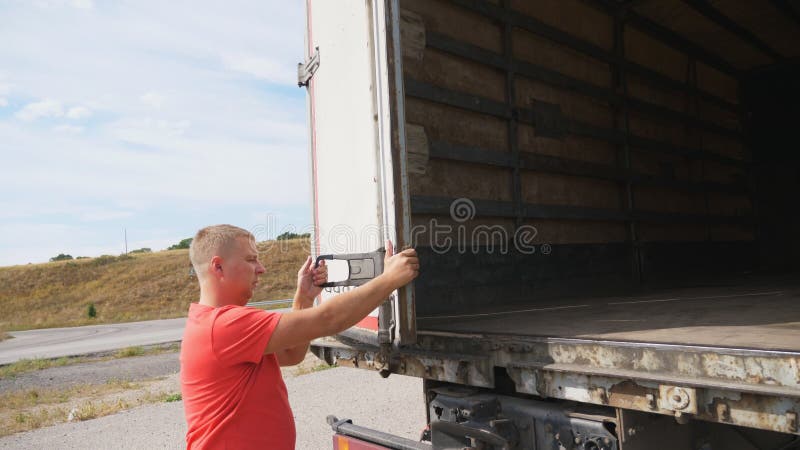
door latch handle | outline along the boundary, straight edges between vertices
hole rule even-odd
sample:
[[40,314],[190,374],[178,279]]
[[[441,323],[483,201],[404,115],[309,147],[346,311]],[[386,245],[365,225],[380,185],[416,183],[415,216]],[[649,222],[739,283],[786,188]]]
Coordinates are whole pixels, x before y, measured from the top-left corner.
[[333,254],[319,255],[316,259],[314,267],[317,268],[321,260],[339,260],[346,261],[348,265],[348,277],[344,280],[324,283],[320,287],[355,286],[359,286],[364,284],[382,273],[384,268],[385,249],[381,248],[373,252],[365,253],[341,254]]

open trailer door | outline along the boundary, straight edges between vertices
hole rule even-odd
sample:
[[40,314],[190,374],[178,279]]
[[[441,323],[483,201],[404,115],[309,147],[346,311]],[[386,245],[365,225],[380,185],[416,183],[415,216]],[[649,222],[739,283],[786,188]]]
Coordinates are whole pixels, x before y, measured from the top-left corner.
[[[329,263],[329,285],[321,296],[321,302],[343,291],[355,288],[382,272],[384,241],[389,238],[398,250],[404,248],[410,240],[409,233],[408,193],[406,180],[401,58],[392,56],[399,53],[399,31],[396,26],[398,11],[397,0],[345,0],[333,2],[326,0],[307,0],[306,61],[298,66],[298,85],[307,87],[310,134],[310,155],[314,230],[312,234],[312,252],[315,257],[333,258]],[[391,299],[346,333],[347,337],[382,345],[414,343],[415,337],[413,287],[407,286],[394,293]]]

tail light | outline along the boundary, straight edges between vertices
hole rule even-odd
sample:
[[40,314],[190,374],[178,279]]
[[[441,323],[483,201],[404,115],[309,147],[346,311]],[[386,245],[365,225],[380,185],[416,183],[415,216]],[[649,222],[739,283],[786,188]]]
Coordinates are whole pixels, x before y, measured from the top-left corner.
[[333,434],[333,450],[392,450],[390,448],[364,441],[348,436],[337,434]]

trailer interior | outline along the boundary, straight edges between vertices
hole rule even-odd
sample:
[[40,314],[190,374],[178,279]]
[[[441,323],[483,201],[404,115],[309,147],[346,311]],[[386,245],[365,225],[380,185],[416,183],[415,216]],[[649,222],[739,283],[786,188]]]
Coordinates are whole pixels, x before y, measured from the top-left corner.
[[[379,30],[374,36],[392,36],[391,45],[375,44],[372,92],[377,93],[375,123],[391,115],[391,138],[381,134],[380,157],[391,151],[391,205],[399,244],[417,248],[422,268],[411,293],[403,287],[394,301],[381,305],[377,329],[355,328],[312,344],[313,352],[330,363],[423,378],[429,443],[435,448],[543,448],[609,450],[692,449],[791,449],[800,446],[800,231],[800,151],[797,134],[800,117],[800,0],[402,0],[364,3]],[[376,432],[333,418],[334,432],[394,448],[417,449],[431,446]],[[328,173],[339,183],[341,160],[357,151],[328,145]],[[344,29],[352,20],[318,18],[330,29]],[[325,103],[334,112],[352,89]],[[330,224],[350,213],[345,209],[325,215]],[[341,77],[354,70],[335,61]]]
[[800,117],[800,1],[620,0],[616,1],[524,0],[401,0],[400,9],[408,183],[412,217],[412,244],[418,249],[424,268],[414,286],[417,333],[444,332],[607,340],[800,352],[800,212],[800,148],[796,134]]

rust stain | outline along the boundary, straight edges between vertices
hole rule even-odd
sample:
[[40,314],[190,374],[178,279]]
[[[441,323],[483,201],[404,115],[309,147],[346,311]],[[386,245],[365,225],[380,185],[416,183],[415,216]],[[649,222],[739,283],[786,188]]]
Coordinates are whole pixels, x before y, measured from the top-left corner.
[[743,394],[740,399],[733,399],[718,397],[714,397],[707,406],[705,412],[698,415],[700,419],[721,422],[768,430],[772,430],[787,433],[797,433],[797,416],[794,412],[785,410],[785,400],[777,397],[765,397]]
[[628,380],[614,385],[610,388],[608,398],[608,404],[611,406],[628,409],[644,410],[653,409],[653,396],[657,395],[657,391],[639,385],[632,381]]

